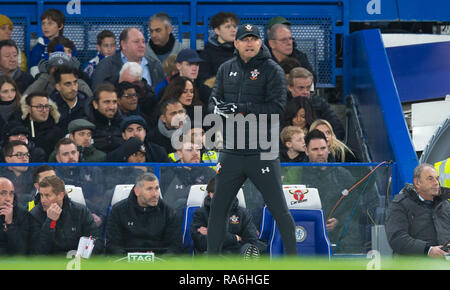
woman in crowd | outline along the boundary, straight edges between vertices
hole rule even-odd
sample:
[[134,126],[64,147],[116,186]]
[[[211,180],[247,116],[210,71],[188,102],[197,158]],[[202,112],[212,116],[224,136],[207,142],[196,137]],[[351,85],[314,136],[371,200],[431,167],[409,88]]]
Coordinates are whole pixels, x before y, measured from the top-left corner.
[[186,110],[186,114],[190,117],[191,122],[194,122],[194,109],[196,106],[201,107],[201,111],[202,113],[200,121],[202,121],[203,117],[206,112],[203,104],[200,99],[192,81],[188,78],[178,76],[180,77],[173,78],[169,83],[164,92],[164,94],[160,101],[160,105],[164,100],[173,97],[177,98]]
[[330,123],[328,121],[321,119],[317,119],[310,125],[310,130],[317,129],[321,131],[325,134],[330,153],[329,158],[329,162],[358,162],[358,159],[349,147],[338,139],[337,138]]
[[287,126],[295,126],[300,127],[303,131],[308,132],[312,123],[317,119],[316,114],[308,98],[306,97],[297,97],[293,98],[287,102],[286,109],[282,118],[281,123],[281,129]]
[[21,95],[17,85],[14,80],[10,77],[5,75],[1,75],[0,78],[0,132],[2,132],[4,126],[8,121],[12,115],[19,112]]

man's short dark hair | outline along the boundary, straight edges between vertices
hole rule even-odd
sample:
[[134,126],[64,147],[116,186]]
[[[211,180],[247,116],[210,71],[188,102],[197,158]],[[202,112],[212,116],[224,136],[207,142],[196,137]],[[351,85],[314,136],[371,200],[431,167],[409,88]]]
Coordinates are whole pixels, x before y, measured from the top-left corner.
[[97,36],[97,44],[100,46],[105,38],[106,38],[110,37],[115,39],[115,37],[114,33],[109,30],[102,30]]
[[116,86],[116,90],[117,96],[119,99],[123,97],[122,96],[126,90],[134,88],[137,92],[138,91],[137,86],[134,84],[127,81],[122,81]]
[[31,102],[34,97],[44,97],[48,99],[48,94],[46,92],[40,91],[35,91],[26,96],[25,102],[26,104],[31,106]]
[[167,111],[167,106],[169,105],[173,105],[179,103],[181,104],[179,100],[178,99],[174,97],[172,97],[165,99],[160,105],[160,115],[165,115]]
[[71,139],[66,137],[62,137],[55,145],[55,147],[54,149],[56,154],[59,154],[59,150],[61,145],[66,145],[73,144],[77,149],[76,143]]
[[326,137],[324,133],[317,129],[314,129],[307,133],[304,139],[305,139],[305,146],[308,147],[311,140],[316,139],[322,139],[327,143]]
[[33,173],[33,183],[38,183],[39,179],[39,175],[43,172],[51,171],[55,171],[54,168],[46,164],[45,164],[37,167],[36,169]]
[[59,83],[61,80],[61,75],[66,74],[73,74],[76,78],[80,77],[78,75],[78,70],[74,68],[66,66],[58,66],[53,73],[53,75],[55,83]]
[[106,82],[97,86],[94,92],[94,98],[93,100],[97,103],[99,102],[100,98],[100,93],[104,91],[109,92],[116,92],[115,86],[110,83]]
[[237,15],[231,12],[219,12],[212,17],[210,21],[210,25],[213,29],[216,28],[217,28],[228,20],[230,19],[235,22],[236,26],[237,25],[241,22],[240,21]]
[[26,147],[28,151],[28,147],[26,143],[20,140],[13,140],[8,142],[7,142],[3,148],[3,153],[6,158],[6,156],[10,156],[12,155],[14,151],[14,147],[19,146],[21,145]]
[[15,47],[17,52],[18,52],[18,47],[14,40],[8,39],[4,39],[6,40],[1,40],[0,43],[0,52],[2,48],[2,47],[7,46],[11,47]]
[[[63,12],[59,10],[54,8],[50,8],[42,13],[40,17],[41,22],[45,19],[49,18],[57,23],[58,27],[65,24],[65,16]],[[60,31],[60,34],[62,34],[64,26]]]

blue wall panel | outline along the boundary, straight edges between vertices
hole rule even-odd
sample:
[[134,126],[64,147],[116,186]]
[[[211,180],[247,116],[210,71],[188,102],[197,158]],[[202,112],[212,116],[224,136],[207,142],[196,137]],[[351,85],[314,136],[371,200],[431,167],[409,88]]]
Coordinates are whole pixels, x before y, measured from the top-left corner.
[[401,102],[410,102],[430,99],[441,98],[450,92],[450,42],[440,42],[436,43],[432,43],[385,48],[387,53]]
[[398,180],[393,181],[393,192],[397,194],[405,182],[412,182],[413,169],[417,166],[418,160],[411,141],[393,77],[381,37],[381,33],[378,29],[353,32],[347,39],[351,52],[351,60],[345,68],[344,77],[349,79],[347,90],[356,97],[358,101],[361,119],[368,141],[370,153],[374,162],[389,160],[396,162],[396,168],[398,175]]

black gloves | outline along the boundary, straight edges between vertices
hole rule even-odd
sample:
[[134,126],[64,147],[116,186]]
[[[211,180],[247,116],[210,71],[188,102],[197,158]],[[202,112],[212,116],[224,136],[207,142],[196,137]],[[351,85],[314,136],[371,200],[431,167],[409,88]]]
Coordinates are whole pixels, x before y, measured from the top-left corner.
[[238,112],[242,112],[245,113],[246,111],[246,106],[245,104],[235,103],[227,103],[220,100],[218,100],[214,97],[212,97],[213,101],[215,102],[214,113],[214,114],[218,114],[226,118],[228,118],[228,114],[234,114]]

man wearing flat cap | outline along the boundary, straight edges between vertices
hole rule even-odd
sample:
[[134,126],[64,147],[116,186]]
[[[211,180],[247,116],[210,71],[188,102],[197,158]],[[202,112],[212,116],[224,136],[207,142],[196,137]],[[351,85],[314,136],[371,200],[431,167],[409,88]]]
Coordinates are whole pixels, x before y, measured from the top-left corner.
[[[283,113],[286,105],[286,81],[284,73],[280,66],[270,57],[269,51],[263,48],[259,28],[251,24],[242,24],[238,29],[234,43],[237,55],[220,66],[216,76],[216,80],[208,104],[208,111],[221,116],[223,121],[223,148],[218,160],[215,192],[211,204],[208,226],[207,252],[212,255],[221,253],[226,228],[225,228],[228,212],[237,193],[248,177],[261,193],[276,222],[281,235],[286,255],[297,255],[294,221],[287,207],[282,188],[278,145],[279,115]],[[269,146],[256,141],[250,132],[258,132],[260,141],[263,134],[273,140]],[[244,125],[240,122],[245,116]]]
[[[96,128],[94,124],[84,119],[75,119],[70,122],[68,126],[69,139],[73,140],[77,147],[79,154],[79,162],[104,162],[106,159],[106,153],[98,149],[93,146],[92,137],[92,132]],[[49,158],[49,162],[56,162],[55,152],[52,152]]]

